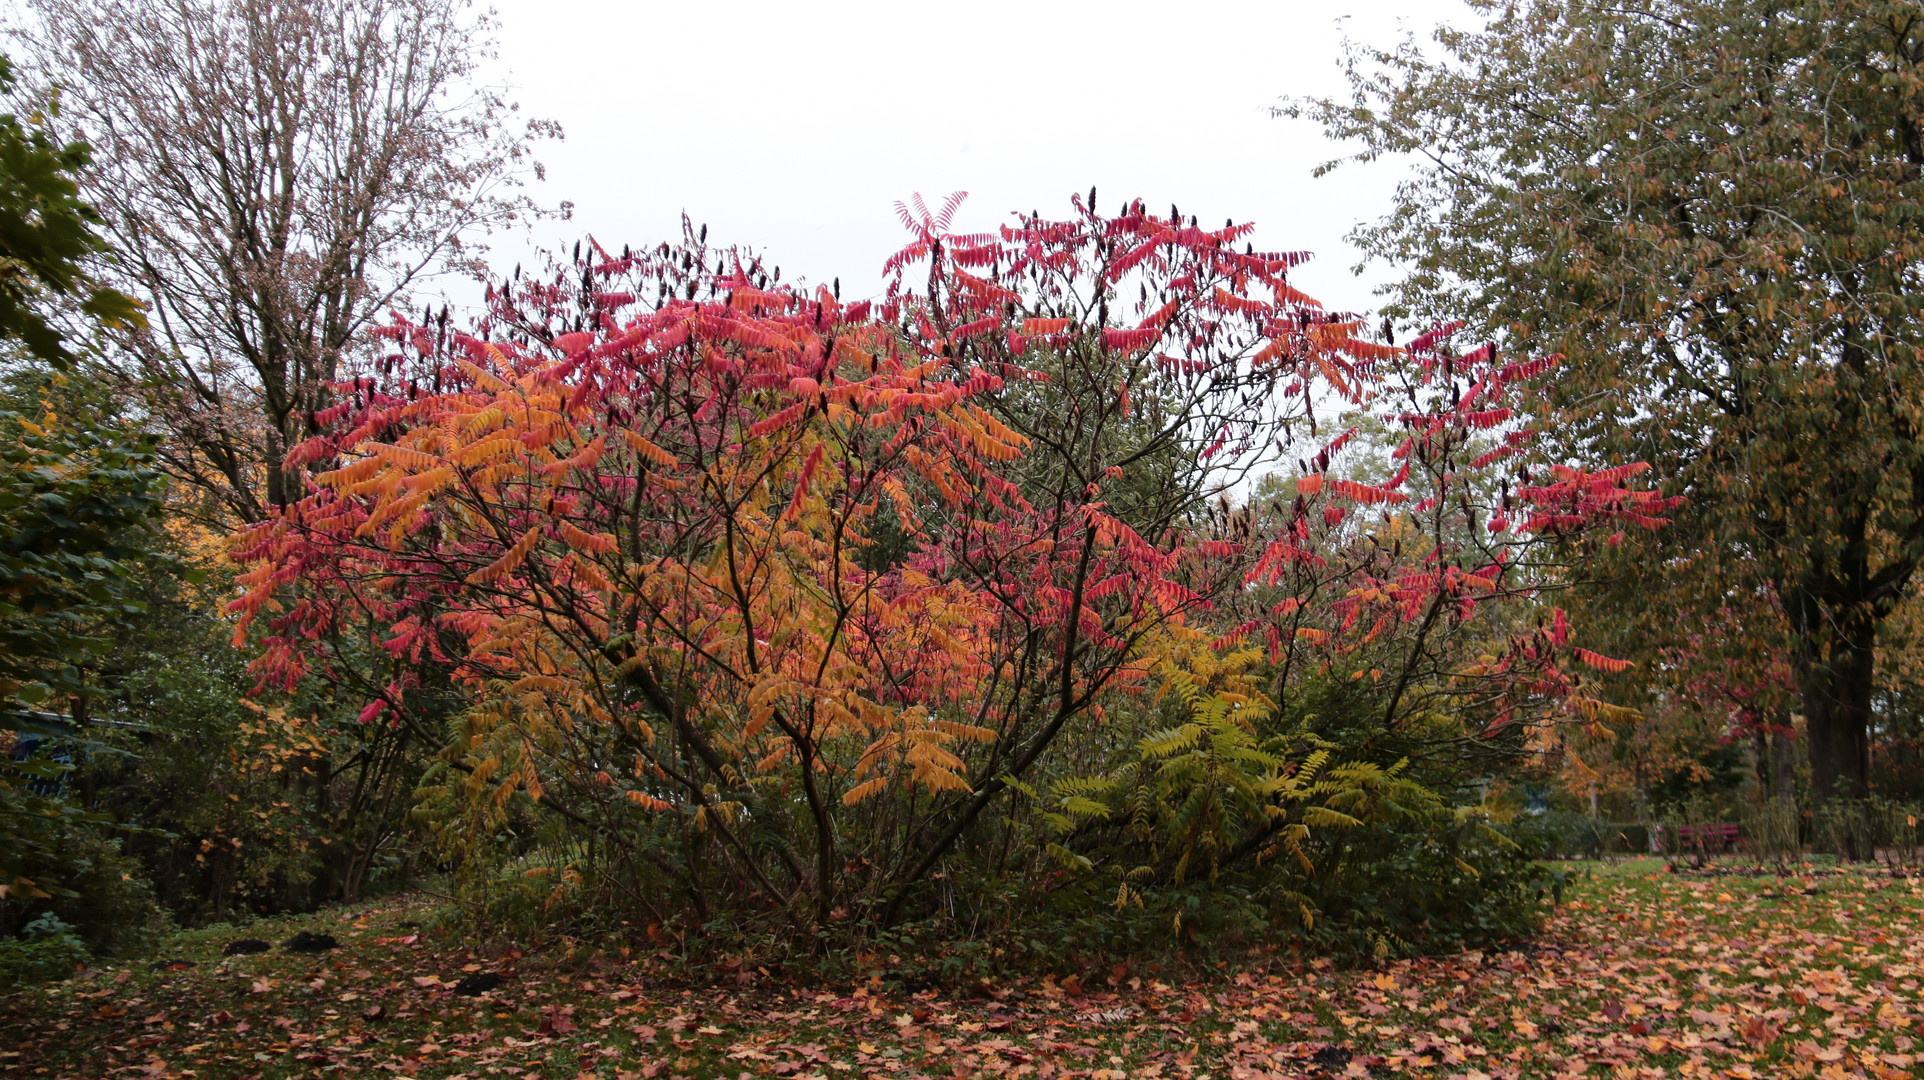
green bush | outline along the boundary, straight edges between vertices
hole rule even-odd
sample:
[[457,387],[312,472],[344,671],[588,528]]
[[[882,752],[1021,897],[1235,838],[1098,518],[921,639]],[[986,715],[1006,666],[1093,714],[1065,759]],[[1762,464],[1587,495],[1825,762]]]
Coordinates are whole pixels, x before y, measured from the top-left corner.
[[[1211,963],[1256,949],[1294,949],[1365,960],[1481,946],[1532,934],[1562,875],[1536,862],[1558,843],[1531,820],[1509,821],[1503,808],[1485,804],[1480,781],[1524,759],[1521,745],[1479,747],[1475,756],[1453,754],[1467,721],[1445,710],[1425,710],[1386,730],[1380,688],[1341,676],[1307,678],[1283,708],[1258,689],[1276,677],[1258,649],[1217,650],[1201,639],[1192,650],[1160,671],[1158,692],[1110,699],[1104,722],[1065,736],[1076,752],[1059,766],[1003,778],[1008,794],[907,897],[856,892],[799,935],[788,932],[813,913],[744,908],[722,891],[673,893],[659,866],[730,868],[746,854],[799,896],[810,869],[785,860],[772,819],[795,811],[793,797],[734,807],[727,839],[699,820],[631,810],[592,830],[515,790],[503,798],[489,776],[515,767],[518,746],[476,772],[438,763],[416,791],[415,823],[438,839],[464,920],[475,930],[507,936],[641,934],[736,963],[870,974],[911,983],[975,978],[1007,966],[1075,973],[1114,964]],[[858,843],[859,831],[841,839],[851,878],[892,873],[902,853]],[[478,720],[451,721],[451,741],[470,746]],[[1612,839],[1591,822],[1590,847]]]
[[1540,859],[1598,858],[1605,854],[1645,854],[1649,852],[1649,826],[1640,823],[1607,821],[1573,811],[1553,809],[1518,821],[1516,829],[1517,838]]
[[1303,936],[1321,951],[1389,957],[1477,946],[1531,934],[1558,885],[1555,875],[1535,862],[1533,851],[1519,840],[1520,827],[1496,825],[1475,813],[1436,813],[1427,820],[1377,824],[1342,832],[1319,862],[1319,870],[1297,887],[1321,914]]
[[1754,859],[1762,863],[1773,863],[1781,868],[1802,857],[1799,814],[1794,803],[1775,799],[1745,806],[1740,818],[1745,846]]
[[124,955],[144,949],[169,928],[169,920],[156,901],[139,862],[122,851],[120,839],[104,837],[87,825],[62,826],[43,835],[42,849],[24,865],[25,876],[58,886],[43,897],[13,896],[0,906],[0,934],[24,933],[51,917],[96,955]]
[[[1131,891],[1129,903],[1118,903],[1118,883],[1098,872],[1057,871],[1038,883],[967,878],[954,882],[957,899],[982,905],[930,923],[901,927],[876,939],[877,950],[905,957],[889,973],[909,980],[979,975],[1006,964],[1072,972],[1118,960],[1210,963],[1260,947],[1295,949],[1359,962],[1481,946],[1530,935],[1559,886],[1559,874],[1538,865],[1512,826],[1495,823],[1477,810],[1439,805],[1424,818],[1383,821],[1335,831],[1302,846],[1307,865],[1292,854],[1208,877]],[[978,942],[955,941],[952,932],[956,917],[998,928]]]
[[1880,797],[1858,800],[1837,799],[1817,806],[1811,816],[1811,842],[1814,850],[1832,853],[1847,859],[1888,861],[1893,868],[1914,867],[1920,863],[1920,819],[1924,817],[1924,806]]
[[25,925],[18,937],[0,939],[0,986],[11,986],[61,978],[84,966],[90,958],[87,947],[68,925],[51,912],[46,912]]

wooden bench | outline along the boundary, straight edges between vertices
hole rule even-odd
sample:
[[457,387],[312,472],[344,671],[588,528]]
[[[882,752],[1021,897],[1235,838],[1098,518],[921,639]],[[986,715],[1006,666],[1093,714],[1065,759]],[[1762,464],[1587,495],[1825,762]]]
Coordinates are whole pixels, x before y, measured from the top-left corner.
[[[1721,824],[1683,825],[1678,827],[1678,840],[1684,850],[1714,848],[1718,850],[1726,850],[1734,847],[1741,838],[1741,827],[1734,823],[1719,823]],[[1656,826],[1655,831],[1659,836],[1664,831],[1662,826]]]

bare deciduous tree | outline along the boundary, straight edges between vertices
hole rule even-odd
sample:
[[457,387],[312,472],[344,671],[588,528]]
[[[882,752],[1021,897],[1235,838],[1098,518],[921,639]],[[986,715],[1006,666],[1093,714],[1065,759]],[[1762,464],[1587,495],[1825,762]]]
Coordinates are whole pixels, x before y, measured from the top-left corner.
[[480,270],[483,238],[540,212],[520,188],[540,167],[529,155],[533,141],[561,135],[556,124],[518,118],[516,105],[474,81],[494,48],[495,19],[464,0],[28,0],[32,16],[15,32],[26,60],[62,94],[63,116],[97,151],[87,194],[101,211],[120,260],[121,285],[150,305],[148,328],[123,340],[122,373],[145,393],[156,421],[168,429],[168,459],[179,474],[206,489],[224,512],[248,521],[300,494],[281,467],[287,449],[306,435],[356,343],[385,310],[405,303],[428,274]]

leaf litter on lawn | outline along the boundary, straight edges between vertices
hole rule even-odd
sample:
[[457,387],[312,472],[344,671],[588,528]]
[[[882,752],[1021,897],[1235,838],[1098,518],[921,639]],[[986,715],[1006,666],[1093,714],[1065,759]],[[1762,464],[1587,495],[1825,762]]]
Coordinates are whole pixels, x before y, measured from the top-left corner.
[[[389,1077],[555,1080],[1001,1076],[1059,1080],[1407,1076],[1460,1080],[1533,1077],[1908,1078],[1919,1074],[1919,979],[1924,976],[1924,882],[1867,871],[1805,871],[1794,878],[1672,875],[1650,860],[1603,864],[1573,888],[1533,942],[1354,970],[1270,949],[1196,979],[1117,969],[1078,977],[1015,980],[972,992],[892,992],[878,984],[809,988],[727,978],[728,989],[669,986],[647,962],[556,950],[478,954],[445,937],[405,927],[425,902],[392,901],[332,915],[338,952],[224,956],[212,932],[180,935],[165,952],[198,965],[158,972],[138,963],[0,997],[0,1076],[194,1078]],[[456,994],[475,974],[499,977],[482,997]]]

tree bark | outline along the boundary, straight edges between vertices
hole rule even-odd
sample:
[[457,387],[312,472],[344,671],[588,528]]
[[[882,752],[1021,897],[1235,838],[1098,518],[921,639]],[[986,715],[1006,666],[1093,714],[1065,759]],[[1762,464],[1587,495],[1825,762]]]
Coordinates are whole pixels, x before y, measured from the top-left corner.
[[[1833,803],[1859,801],[1869,796],[1869,734],[1873,690],[1876,622],[1866,614],[1851,617],[1833,631],[1827,644],[1801,649],[1801,688],[1811,769],[1811,803],[1814,810]],[[1848,832],[1839,858],[1862,859],[1871,857],[1867,839],[1855,828]]]
[[1769,735],[1770,765],[1771,770],[1770,797],[1782,804],[1794,804],[1794,790],[1796,766],[1796,742],[1785,725],[1773,728]]
[[1867,618],[1849,629],[1833,647],[1828,661],[1807,664],[1801,687],[1807,725],[1813,802],[1821,803],[1837,799],[1859,799],[1869,796],[1869,731],[1874,680],[1874,627]]

